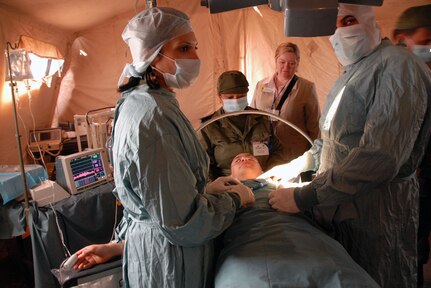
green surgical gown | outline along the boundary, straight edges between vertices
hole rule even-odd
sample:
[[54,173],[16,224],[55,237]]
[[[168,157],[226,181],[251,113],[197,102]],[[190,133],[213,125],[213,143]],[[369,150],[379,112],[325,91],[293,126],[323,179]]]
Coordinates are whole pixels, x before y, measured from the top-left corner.
[[233,220],[236,208],[233,198],[228,193],[214,194],[204,193],[208,170],[208,157],[197,139],[193,128],[180,109],[174,93],[162,89],[154,90],[145,85],[141,85],[132,90],[126,91],[116,108],[116,117],[114,129],[113,151],[114,173],[116,188],[115,193],[123,205],[128,218],[125,236],[125,248],[123,254],[123,276],[126,287],[169,287],[200,288],[210,286],[213,278],[213,245],[211,239],[219,235]]
[[339,219],[349,218],[356,213],[357,218],[334,224],[335,237],[341,242],[353,258],[383,287],[416,287],[416,233],[418,222],[418,206],[419,188],[415,172],[423,156],[431,130],[429,104],[431,96],[431,74],[428,67],[404,48],[392,45],[388,40],[384,39],[378,48],[368,56],[358,62],[347,67],[330,92],[320,122],[323,144],[320,156],[320,164],[318,176],[307,186],[301,188],[298,193],[305,196],[314,191],[321,206],[341,205],[337,211]]

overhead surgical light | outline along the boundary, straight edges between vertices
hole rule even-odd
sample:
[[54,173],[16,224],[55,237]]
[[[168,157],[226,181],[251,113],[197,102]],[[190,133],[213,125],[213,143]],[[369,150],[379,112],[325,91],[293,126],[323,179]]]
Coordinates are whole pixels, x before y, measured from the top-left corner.
[[331,35],[335,32],[336,26],[336,19],[338,11],[338,3],[343,3],[361,5],[381,6],[384,0],[294,0],[201,0],[201,6],[209,7],[210,13],[217,13],[254,6],[268,4],[273,11],[284,12],[284,35],[290,37],[309,37]]
[[383,0],[339,0],[340,3],[352,4],[359,5],[378,6],[380,6],[383,4]]
[[269,0],[201,0],[201,6],[205,6],[210,9],[211,14],[229,11],[232,10],[238,9],[255,6],[259,5],[268,4]]
[[[334,34],[336,27],[336,20],[338,12],[338,0],[327,0],[323,1],[315,0],[286,0],[284,1],[280,1],[281,6],[279,11],[284,11],[284,35],[292,37],[308,37],[330,35]],[[274,5],[270,8],[274,10]]]

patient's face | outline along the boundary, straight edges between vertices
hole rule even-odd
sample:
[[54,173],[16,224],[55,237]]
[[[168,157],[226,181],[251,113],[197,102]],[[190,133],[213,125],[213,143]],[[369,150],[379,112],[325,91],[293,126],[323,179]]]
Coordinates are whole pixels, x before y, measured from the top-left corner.
[[252,155],[248,153],[240,153],[232,160],[231,165],[231,176],[239,179],[240,180],[254,179],[263,173],[260,165],[257,159]]

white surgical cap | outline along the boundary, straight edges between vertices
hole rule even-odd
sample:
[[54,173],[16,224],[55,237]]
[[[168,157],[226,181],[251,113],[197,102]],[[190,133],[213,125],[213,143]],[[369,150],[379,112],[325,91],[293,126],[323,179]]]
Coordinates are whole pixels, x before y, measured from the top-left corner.
[[188,16],[182,12],[173,8],[163,7],[155,7],[143,11],[131,19],[126,26],[122,34],[122,38],[126,42],[130,49],[133,62],[132,64],[127,64],[119,80],[119,85],[121,85],[124,78],[129,76],[140,77],[140,74],[143,73],[155,58],[165,43],[177,37],[193,31]]
[[377,46],[381,43],[381,36],[380,29],[375,19],[374,13],[371,6],[359,5],[343,4],[339,4],[338,11],[338,16],[343,16],[352,15],[357,19],[360,24],[362,24],[367,34]]

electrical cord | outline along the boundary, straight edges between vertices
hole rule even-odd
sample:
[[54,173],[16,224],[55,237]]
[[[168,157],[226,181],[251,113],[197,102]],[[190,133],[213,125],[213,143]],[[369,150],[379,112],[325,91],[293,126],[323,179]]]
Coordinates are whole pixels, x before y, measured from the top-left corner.
[[115,200],[114,203],[115,207],[114,216],[114,222],[112,234],[109,242],[113,241],[115,237],[116,228],[117,224],[118,210],[117,200]]
[[[66,245],[64,241],[64,238],[62,230],[60,226],[58,216],[51,202],[50,205],[50,206],[53,212],[56,224],[57,230],[59,234],[60,239],[66,259],[71,256],[71,254]],[[59,266],[61,267],[64,263],[61,263],[63,264]],[[63,262],[65,262],[64,260]]]

